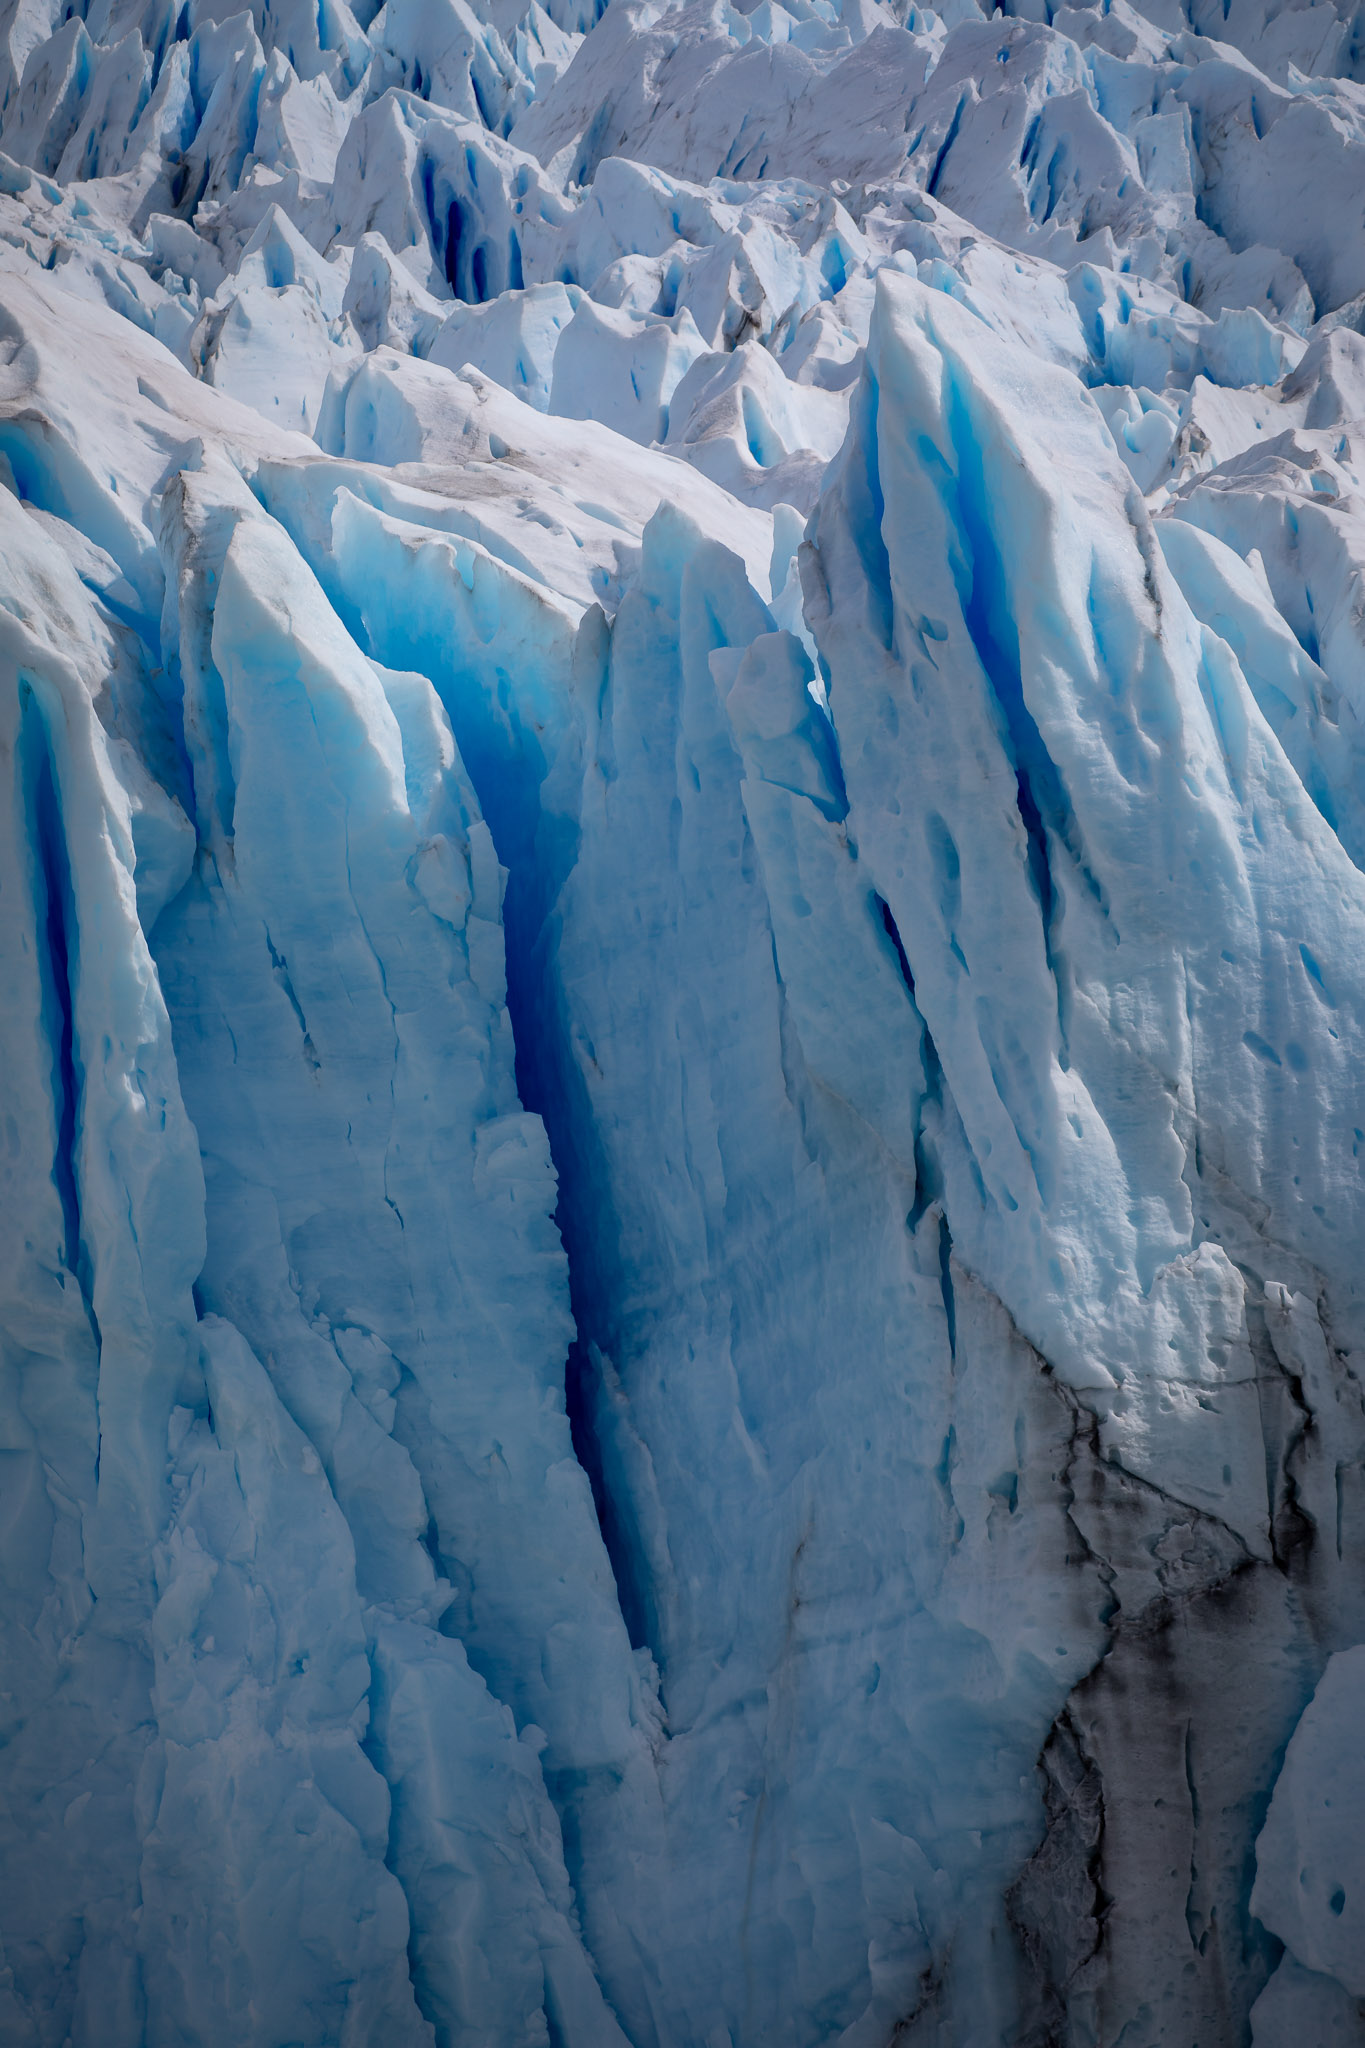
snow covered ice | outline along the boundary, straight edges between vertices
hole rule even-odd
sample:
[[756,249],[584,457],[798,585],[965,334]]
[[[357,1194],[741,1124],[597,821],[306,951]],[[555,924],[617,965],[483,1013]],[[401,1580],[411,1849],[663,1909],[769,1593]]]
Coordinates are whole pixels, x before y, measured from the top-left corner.
[[987,18],[976,0],[386,0],[2,0],[0,30],[0,2045],[68,2048],[1365,2048],[1365,16],[1352,0],[1018,0]]

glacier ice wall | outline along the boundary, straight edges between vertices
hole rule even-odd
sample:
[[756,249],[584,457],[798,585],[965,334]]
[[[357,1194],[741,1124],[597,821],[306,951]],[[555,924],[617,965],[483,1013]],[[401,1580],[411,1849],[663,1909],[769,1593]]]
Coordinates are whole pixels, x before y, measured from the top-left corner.
[[7,0],[0,10],[0,1074],[0,2042],[31,2048],[1281,2048],[1365,2043],[1365,488],[1365,16],[1347,0],[906,6],[902,0],[367,1]]

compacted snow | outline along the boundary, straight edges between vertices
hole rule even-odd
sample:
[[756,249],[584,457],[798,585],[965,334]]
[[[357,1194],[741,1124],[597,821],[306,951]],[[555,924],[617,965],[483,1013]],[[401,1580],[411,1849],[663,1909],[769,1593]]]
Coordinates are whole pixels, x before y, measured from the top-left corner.
[[0,2043],[19,2048],[1360,2048],[1365,2026],[1365,18],[1355,0],[1017,0],[1007,13],[874,0],[387,0],[7,0],[0,14],[0,1108]]

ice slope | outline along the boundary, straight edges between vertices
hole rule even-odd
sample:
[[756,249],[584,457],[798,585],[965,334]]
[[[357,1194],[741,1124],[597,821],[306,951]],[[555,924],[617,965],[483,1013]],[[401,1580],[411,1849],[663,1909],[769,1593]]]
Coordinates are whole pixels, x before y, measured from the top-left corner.
[[888,2048],[1261,2048],[1365,2042],[1358,1727],[1365,1634],[1365,822],[1361,794],[1365,672],[1365,26],[1346,2],[913,8],[875,0],[313,5],[11,0],[0,15],[0,916],[4,953],[0,1310],[0,2039],[19,2048]]

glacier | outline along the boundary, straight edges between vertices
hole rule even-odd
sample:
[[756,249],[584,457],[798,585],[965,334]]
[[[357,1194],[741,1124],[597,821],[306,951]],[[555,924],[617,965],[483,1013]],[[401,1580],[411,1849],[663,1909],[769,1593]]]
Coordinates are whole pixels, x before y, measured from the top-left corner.
[[0,2044],[29,2048],[1358,2048],[1365,2040],[1365,68],[1365,11],[1353,0],[756,0],[0,0],[0,1075]]

